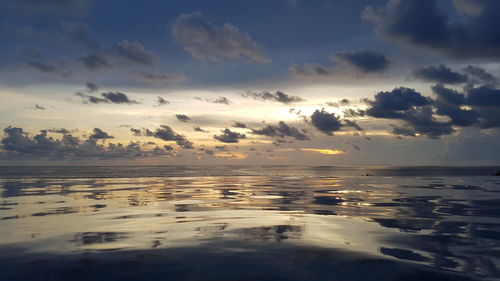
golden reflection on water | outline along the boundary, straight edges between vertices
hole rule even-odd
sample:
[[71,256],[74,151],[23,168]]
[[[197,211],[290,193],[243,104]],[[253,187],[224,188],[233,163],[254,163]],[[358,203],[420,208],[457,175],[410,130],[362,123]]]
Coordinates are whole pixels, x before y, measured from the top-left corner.
[[[499,237],[494,238],[493,233],[498,234],[498,208],[492,207],[481,209],[482,205],[470,200],[499,200],[498,185],[486,182],[482,183],[483,189],[475,189],[461,178],[459,184],[446,183],[446,179],[428,179],[380,177],[319,177],[228,176],[222,177],[176,177],[48,179],[0,180],[0,245],[21,245],[30,251],[47,252],[70,252],[157,248],[200,245],[212,240],[238,240],[262,243],[291,243],[343,249],[423,263],[458,271],[479,270],[485,266],[463,247],[500,247]],[[488,263],[498,264],[498,259],[482,254]],[[429,239],[427,243],[414,244],[422,239]],[[440,246],[439,251],[431,247]]]

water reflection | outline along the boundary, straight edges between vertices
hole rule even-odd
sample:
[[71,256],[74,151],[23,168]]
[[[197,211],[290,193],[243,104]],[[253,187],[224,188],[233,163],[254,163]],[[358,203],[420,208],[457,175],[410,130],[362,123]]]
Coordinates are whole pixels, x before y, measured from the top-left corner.
[[180,246],[191,247],[233,241],[262,245],[306,245],[323,249],[340,249],[382,258],[407,262],[481,278],[500,278],[500,180],[487,177],[403,177],[393,176],[381,177],[372,171],[373,177],[355,176],[319,176],[324,167],[309,173],[302,172],[300,176],[252,175],[229,175],[228,171],[221,172],[225,176],[208,176],[198,177],[190,174],[174,177],[99,178],[53,177],[0,179],[0,247],[14,245],[33,253],[66,253],[114,251],[138,251],[146,249],[169,249]]

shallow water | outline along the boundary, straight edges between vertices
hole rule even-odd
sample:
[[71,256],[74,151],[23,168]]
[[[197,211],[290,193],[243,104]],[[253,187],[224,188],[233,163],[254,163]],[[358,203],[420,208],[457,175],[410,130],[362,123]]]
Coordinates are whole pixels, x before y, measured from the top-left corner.
[[335,167],[180,166],[170,167],[0,167],[0,280],[322,280],[463,280],[473,279],[492,280],[500,278],[500,177],[488,176],[499,167],[454,168],[438,167],[387,167],[369,168]]

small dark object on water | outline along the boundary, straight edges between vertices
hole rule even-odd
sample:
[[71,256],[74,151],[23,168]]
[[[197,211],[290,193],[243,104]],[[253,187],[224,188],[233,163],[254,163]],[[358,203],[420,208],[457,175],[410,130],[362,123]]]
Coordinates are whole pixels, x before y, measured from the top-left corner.
[[[364,176],[374,176],[372,174],[368,173]],[[500,173],[500,172],[499,171],[499,173]]]
[[495,174],[491,174],[494,176],[500,176],[500,171],[499,171]]

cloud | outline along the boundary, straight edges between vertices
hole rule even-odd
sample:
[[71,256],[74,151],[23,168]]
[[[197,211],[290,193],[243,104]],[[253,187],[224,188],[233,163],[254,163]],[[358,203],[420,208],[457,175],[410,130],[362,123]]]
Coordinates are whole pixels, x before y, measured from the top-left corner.
[[48,132],[60,134],[70,134],[70,131],[64,128],[59,128],[61,129],[47,129]]
[[469,75],[470,77],[469,82],[476,83],[483,83],[489,85],[497,85],[498,83],[498,79],[491,74],[486,71],[482,68],[476,66],[470,65],[469,65],[463,69],[465,73]]
[[228,98],[224,97],[220,97],[213,99],[203,98],[199,97],[195,97],[195,99],[202,101],[205,101],[211,103],[219,104],[223,104],[227,105],[231,104],[230,100]]
[[118,56],[123,60],[130,63],[141,65],[150,65],[154,64],[154,59],[153,55],[145,50],[143,45],[136,41],[129,42],[125,40],[115,44],[115,52],[117,56]]
[[468,79],[467,75],[452,71],[451,69],[441,64],[436,66],[433,65],[425,67],[417,68],[413,73],[413,77],[429,82],[433,82],[445,84],[454,84],[467,83]]
[[300,130],[292,126],[287,125],[284,121],[280,121],[277,125],[267,125],[260,129],[251,129],[253,134],[262,135],[270,137],[278,137],[282,138],[287,137],[291,137],[297,140],[311,140],[307,135],[307,130]]
[[496,59],[500,58],[500,30],[496,27],[500,10],[500,1],[478,0],[474,1],[458,0],[453,1],[455,14],[465,14],[465,16],[448,15],[441,7],[436,0],[389,0],[385,6],[375,8],[370,6],[366,7],[362,14],[363,19],[374,23],[378,34],[396,42],[418,48],[424,48],[458,58],[491,58]]
[[108,69],[112,67],[108,60],[104,54],[100,52],[94,52],[96,53],[91,53],[81,57],[80,60],[83,62],[84,66],[90,70],[97,70]]
[[338,52],[330,56],[330,59],[352,67],[359,71],[369,73],[378,72],[386,70],[391,62],[380,51],[373,49],[369,48],[361,50],[351,51]]
[[164,99],[163,97],[159,96],[158,96],[157,100],[157,104],[154,106],[158,107],[164,105],[170,104],[170,102],[169,101]]
[[425,97],[420,93],[412,89],[400,87],[388,92],[379,92],[375,97],[375,101],[367,101],[370,106],[366,111],[366,115],[378,118],[394,119],[403,121],[403,126],[394,126],[392,133],[397,135],[412,136],[422,135],[435,139],[445,135],[449,135],[455,131],[452,126],[453,122],[442,122],[437,120],[434,116],[433,105],[434,101],[432,99]]
[[41,130],[40,133],[31,137],[21,128],[10,126],[4,129],[4,136],[1,141],[3,152],[0,153],[1,157],[11,157],[15,159],[22,157],[47,157],[50,159],[67,159],[90,158],[106,159],[125,158],[148,157],[155,157],[163,155],[169,155],[173,156],[173,152],[157,147],[149,151],[142,150],[138,142],[131,142],[127,145],[111,143],[107,143],[107,145],[97,143],[97,139],[93,138],[82,140],[72,135],[65,128],[61,139],[55,139],[47,135],[48,130]]
[[154,84],[159,84],[179,82],[183,81],[186,78],[184,74],[179,72],[175,73],[169,73],[161,71],[159,72],[153,72],[137,71],[132,74],[133,78],[138,81]]
[[86,89],[87,91],[93,93],[91,92],[96,92],[99,88],[95,83],[87,82],[86,85]]
[[367,49],[343,51],[332,54],[329,56],[329,60],[337,64],[326,65],[318,63],[290,64],[289,70],[296,78],[307,79],[330,79],[334,78],[345,79],[349,79],[352,77],[361,78],[367,76],[374,75],[383,72],[389,68],[391,61],[382,53],[376,49],[368,48]]
[[89,137],[91,139],[102,140],[106,139],[110,139],[114,138],[114,137],[110,135],[106,132],[99,128],[95,128],[94,127],[93,132]]
[[330,77],[335,73],[336,69],[331,66],[326,66],[316,63],[306,63],[301,65],[297,64],[290,64],[289,71],[295,76],[301,78],[326,78]]
[[192,119],[186,115],[182,114],[177,114],[175,115],[177,119],[178,120],[182,122],[188,122]]
[[239,132],[234,132],[226,128],[226,129],[220,131],[224,134],[218,135],[214,135],[213,138],[221,142],[226,143],[237,143],[240,141],[238,140],[244,139],[246,138],[245,134],[237,133]]
[[403,115],[402,111],[406,111],[415,106],[423,106],[430,105],[431,101],[420,93],[410,88],[399,87],[389,92],[380,92],[375,95],[375,100],[368,103],[372,106],[365,112],[370,116],[378,118],[401,118]]
[[241,122],[237,121],[235,121],[232,126],[232,127],[239,128],[247,128],[247,125]]
[[481,86],[476,88],[470,89],[467,96],[467,104],[474,106],[500,106],[500,89],[496,89],[486,86]]
[[330,113],[326,112],[323,108],[320,112],[320,110],[315,110],[315,111],[311,116],[311,124],[319,130],[324,133],[328,135],[333,135],[333,132],[340,131],[342,127],[342,124],[340,118],[333,113]]
[[458,92],[454,90],[446,88],[443,85],[439,84],[432,87],[433,92],[438,96],[434,102],[434,106],[437,114],[447,116],[451,119],[450,124],[464,127],[473,125],[479,122],[479,115],[476,111],[462,108],[466,100],[465,95]]
[[221,26],[214,25],[204,19],[201,13],[196,12],[188,14],[182,14],[176,19],[172,25],[171,32],[174,40],[184,46],[184,50],[190,53],[194,59],[202,61],[220,62],[229,59],[236,59],[247,58],[262,63],[266,63],[270,61],[264,54],[261,46],[256,43],[248,34],[241,31],[236,27],[228,23]]
[[141,136],[154,137],[166,141],[175,141],[177,145],[185,149],[193,149],[193,143],[187,140],[185,136],[177,133],[167,125],[159,125],[161,126],[154,131],[145,128],[139,129],[131,128],[130,131],[136,136]]
[[205,130],[200,127],[194,127],[194,129],[193,127],[194,131],[199,132],[207,133],[209,132]]
[[101,97],[93,96],[94,95],[89,95],[79,92],[75,94],[83,99],[83,103],[88,104],[110,103],[117,104],[139,104],[139,102],[130,98],[125,94],[120,92],[107,92],[101,93]]
[[252,98],[256,100],[265,101],[270,101],[279,102],[285,104],[290,104],[298,102],[304,101],[303,99],[297,96],[294,96],[286,94],[280,91],[276,91],[275,93],[267,92],[269,91],[259,92],[250,92],[250,91],[242,95],[242,96],[248,98]]

